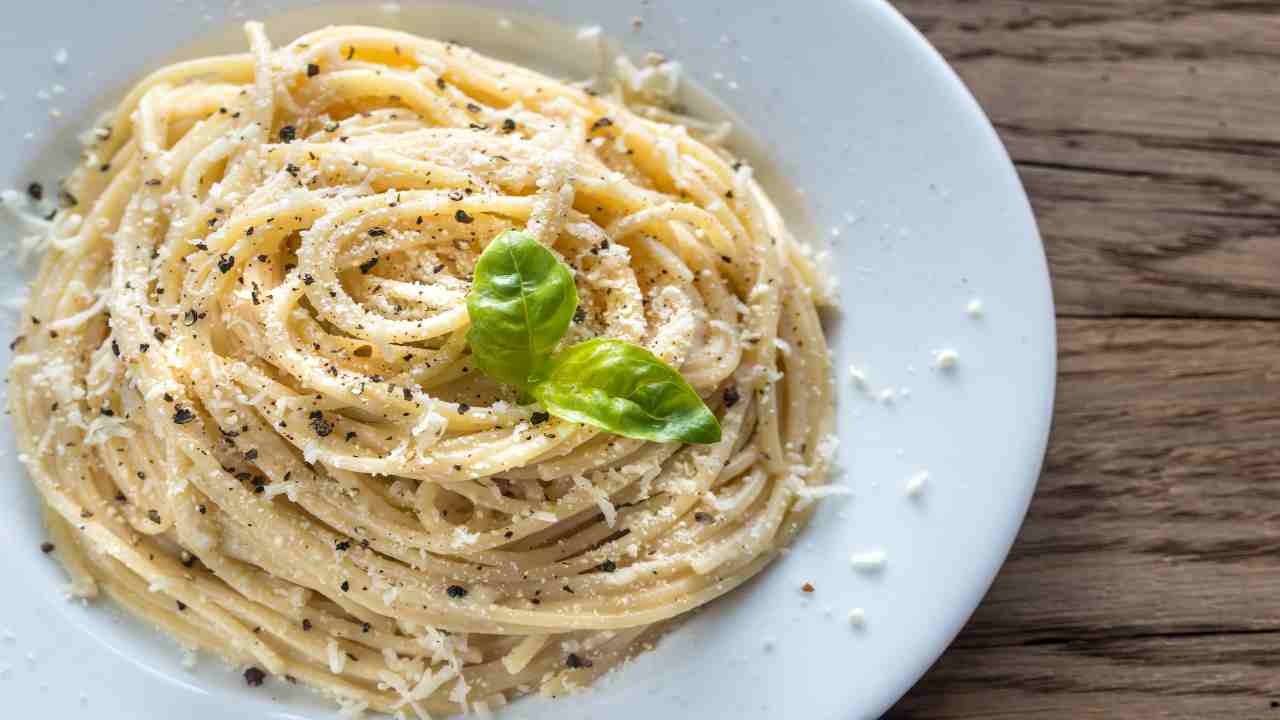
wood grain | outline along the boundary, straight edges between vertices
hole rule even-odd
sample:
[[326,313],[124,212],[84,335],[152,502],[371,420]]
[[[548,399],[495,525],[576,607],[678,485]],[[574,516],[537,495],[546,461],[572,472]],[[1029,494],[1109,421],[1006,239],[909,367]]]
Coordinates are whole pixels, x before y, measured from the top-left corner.
[[988,597],[950,651],[889,717],[904,718],[1253,717],[1280,693],[1280,579],[1280,322],[1118,319],[1068,319],[1060,322],[1060,398],[1046,468],[1020,538]]
[[1280,558],[1280,2],[1215,0],[899,0],[895,3],[950,60],[985,108],[1015,160],[1041,223],[1059,310],[1060,376],[1053,435],[1040,486],[1018,542],[986,600],[943,658],[887,716],[896,720],[944,718],[1280,718]]
[[1105,0],[1047,2],[907,0],[897,3],[954,65],[991,117],[1022,173],[1044,233],[1059,310],[1066,316],[1122,315],[1280,318],[1280,173],[1276,172],[1280,149],[1280,4],[1271,2]]

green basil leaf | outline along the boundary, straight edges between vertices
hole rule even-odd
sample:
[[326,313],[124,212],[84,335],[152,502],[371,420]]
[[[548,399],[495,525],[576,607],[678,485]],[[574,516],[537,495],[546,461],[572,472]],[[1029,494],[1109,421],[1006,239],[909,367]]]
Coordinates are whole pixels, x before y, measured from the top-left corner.
[[571,271],[555,255],[526,232],[508,230],[492,241],[481,255],[476,265],[472,289],[466,300],[471,324],[467,337],[474,358],[481,369],[494,379],[526,389],[545,371],[551,353],[568,328],[578,304],[578,298]]
[[721,429],[717,419],[694,390],[680,374],[646,349],[617,339],[598,338],[577,344],[559,354],[553,361],[548,377],[532,388],[533,394],[551,414],[576,422],[587,424],[627,437],[662,442],[712,443],[721,440]]

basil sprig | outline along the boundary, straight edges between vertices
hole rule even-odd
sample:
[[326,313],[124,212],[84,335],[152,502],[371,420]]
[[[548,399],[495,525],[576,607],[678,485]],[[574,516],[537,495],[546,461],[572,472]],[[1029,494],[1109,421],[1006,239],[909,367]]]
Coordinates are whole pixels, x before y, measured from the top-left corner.
[[570,269],[526,232],[508,230],[490,243],[476,265],[472,289],[467,299],[471,325],[467,338],[478,366],[491,377],[519,388],[523,394],[537,399],[548,413],[623,436],[661,442],[714,443],[722,437],[718,420],[682,375],[646,349],[619,339],[598,338],[578,343],[553,356],[552,352],[568,328],[579,302]]
[[551,353],[568,328],[578,304],[577,292],[571,271],[528,233],[508,231],[495,238],[480,256],[475,269],[472,289],[467,298],[471,325],[467,337],[473,356],[483,372],[496,379],[527,391],[545,372]]

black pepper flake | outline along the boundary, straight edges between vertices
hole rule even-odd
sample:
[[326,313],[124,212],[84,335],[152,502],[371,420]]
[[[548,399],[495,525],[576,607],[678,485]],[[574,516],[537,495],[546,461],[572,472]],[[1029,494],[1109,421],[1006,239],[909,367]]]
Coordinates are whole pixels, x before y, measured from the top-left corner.
[[455,220],[460,223],[465,224],[469,224],[473,221],[473,217],[464,210],[460,209],[455,212]]
[[163,343],[167,338],[167,334],[160,330],[157,329],[153,331],[153,335],[159,343]]
[[320,70],[319,66],[314,63],[308,63],[306,70],[307,77],[313,77],[319,74]]
[[340,541],[335,544],[335,549],[338,551],[345,551],[349,550],[351,545],[350,541],[343,540],[345,541]]
[[250,667],[244,671],[243,676],[247,685],[251,687],[258,687],[262,685],[266,676],[262,670],[256,667]]
[[531,414],[530,420],[532,425],[536,426],[548,421],[550,418],[550,413],[545,411],[536,411]]
[[348,53],[346,57],[347,60],[350,60],[354,57],[356,50],[353,44],[352,46],[349,47]]
[[723,398],[726,408],[732,408],[740,399],[740,394],[736,386],[729,386],[723,393]]
[[180,611],[184,611],[188,606],[179,599],[176,603],[177,609]]
[[465,597],[469,592],[463,587],[459,585],[449,585],[446,591],[448,597],[455,599],[460,599]]
[[468,102],[466,106],[467,111],[473,113],[477,113],[481,111],[481,107],[476,103]]
[[438,264],[433,267],[433,273],[438,274],[445,269],[445,264]]
[[147,510],[147,516],[150,521],[159,525],[162,521],[161,515],[159,514],[158,510],[154,509]]
[[566,659],[566,664],[568,668],[575,669],[585,667],[591,667],[592,663],[588,660],[586,660],[574,653],[569,653]]
[[65,189],[61,189],[59,193],[59,202],[65,207],[72,207],[78,205],[79,203],[78,199],[71,193]]
[[149,351],[150,345],[149,343],[141,343],[139,346],[139,351],[144,354]]
[[446,88],[446,84],[445,80],[441,77],[437,77],[436,81],[436,85],[438,89],[443,90]]
[[375,256],[364,262],[359,265],[359,268],[362,274],[367,274],[378,264],[378,258]]
[[511,118],[505,118],[502,123],[502,130],[505,132],[513,132],[516,128],[516,122]]
[[40,549],[42,553],[47,554],[52,553],[55,549],[55,545],[50,542],[45,542],[40,545]]
[[702,523],[710,522],[712,519],[710,515],[705,512],[699,511],[694,513],[694,517],[695,521]]
[[811,583],[807,582],[802,586],[801,590],[806,593],[812,593],[815,589]]
[[355,431],[350,431],[345,434],[344,441],[350,442],[356,435]]
[[296,139],[296,128],[291,125],[285,125],[279,129],[279,137],[282,142],[288,144]]
[[303,279],[304,285],[312,285],[315,281],[314,277],[310,274],[304,274]]
[[333,428],[332,424],[325,420],[322,415],[317,415],[310,418],[310,425],[313,431],[320,437],[326,437],[332,432]]
[[340,584],[340,589],[344,592],[348,592],[350,587],[349,581],[345,580]]
[[581,324],[586,320],[587,316],[585,309],[580,306],[576,308],[573,317],[573,322],[576,324]]
[[388,233],[384,228],[378,227],[373,227],[368,230],[367,234],[372,237],[377,237],[384,236]]
[[410,388],[406,387],[402,389],[402,395],[406,401],[412,401],[413,397],[412,392]]
[[199,318],[199,317],[195,309],[188,309],[184,314],[183,319],[184,325],[189,327],[195,324]]
[[362,633],[367,633],[370,631],[371,627],[370,623],[366,622],[362,622]]
[[613,121],[608,117],[600,117],[592,124],[591,129],[593,131],[609,127],[613,125]]
[[207,508],[205,505],[201,504],[197,506],[197,511],[201,514],[207,514]]
[[251,236],[253,235],[255,231],[255,227],[254,226],[250,226],[246,229],[245,234],[247,236]]
[[118,343],[115,339],[112,339],[111,344],[111,348],[112,352],[115,357],[119,357],[121,354],[120,349]]
[[258,449],[250,449],[244,453],[244,456],[247,461],[252,461],[256,459],[259,455]]
[[39,201],[43,199],[44,190],[42,184],[38,182],[31,182],[27,188],[27,193],[30,198],[35,201]]
[[181,406],[176,406],[173,418],[173,423],[181,425],[189,423],[195,420],[195,414],[188,408]]
[[224,253],[220,255],[217,266],[220,271],[225,274],[231,270],[235,262],[235,257]]
[[312,622],[308,619],[304,618],[302,622],[302,629],[305,631],[310,631],[312,628]]
[[458,414],[466,414],[470,410],[470,406],[465,403],[458,403]]
[[616,562],[610,559],[603,562],[600,567],[605,572],[611,573],[616,571],[617,567]]
[[25,336],[19,335],[13,339],[9,345],[9,349],[12,351],[25,340]]

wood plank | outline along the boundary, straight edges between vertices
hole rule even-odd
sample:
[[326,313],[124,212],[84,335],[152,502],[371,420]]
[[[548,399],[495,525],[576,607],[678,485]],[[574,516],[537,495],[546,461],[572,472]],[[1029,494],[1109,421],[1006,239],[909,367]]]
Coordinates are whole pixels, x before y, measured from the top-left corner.
[[1275,648],[1280,635],[1265,633],[1210,638],[1199,636],[1100,640],[1007,648],[998,654],[985,650],[951,650],[913,693],[886,715],[887,720],[986,720],[994,718],[1122,718],[1198,720],[1209,718],[1238,719],[1280,717],[1280,711],[1275,704],[1280,696],[1280,676]]
[[[1044,474],[1018,542],[987,598],[940,664],[900,706],[901,717],[998,717],[1054,711],[1055,717],[1251,717],[1268,695],[1280,692],[1280,675],[1261,653],[1280,640],[1280,322],[1222,320],[1061,319],[1059,388],[1054,430]],[[1160,647],[1173,654],[1161,662]]]
[[1060,313],[1077,316],[1133,315],[1280,318],[1280,173],[1275,172],[1280,145],[1275,88],[1280,77],[1280,4],[1206,0],[1062,1],[1055,2],[906,0],[897,4],[953,63],[991,117],[1023,176],[1044,234]]

